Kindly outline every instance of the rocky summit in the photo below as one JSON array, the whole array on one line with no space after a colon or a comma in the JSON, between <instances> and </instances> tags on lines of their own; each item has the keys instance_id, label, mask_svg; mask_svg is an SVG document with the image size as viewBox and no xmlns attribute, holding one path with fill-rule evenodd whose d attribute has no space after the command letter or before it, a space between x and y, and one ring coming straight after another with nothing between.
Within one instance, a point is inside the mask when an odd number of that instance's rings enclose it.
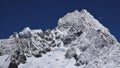
<instances>
[{"instance_id":1,"label":"rocky summit","mask_svg":"<svg viewBox=\"0 0 120 68\"><path fill-rule=\"evenodd\" d=\"M0 68L120 68L120 45L118 41L116 39L110 32L106 27L105 27L88 12L88 11L84 9L80 12L77 10L73 11L75 12L68 13L63 17L58 20L58 26L51 30L49 29L45 31L43 31L40 29L36 29L32 30L28 27L24 28L21 32L15 32L7 39L0 39Z\"/></svg>"}]
</instances>

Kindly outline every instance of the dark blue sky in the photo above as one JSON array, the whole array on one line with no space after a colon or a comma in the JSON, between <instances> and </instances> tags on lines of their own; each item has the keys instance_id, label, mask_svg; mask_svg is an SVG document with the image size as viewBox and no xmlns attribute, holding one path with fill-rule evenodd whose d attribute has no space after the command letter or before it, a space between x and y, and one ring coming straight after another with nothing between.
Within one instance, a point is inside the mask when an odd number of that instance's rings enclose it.
<instances>
[{"instance_id":1,"label":"dark blue sky","mask_svg":"<svg viewBox=\"0 0 120 68\"><path fill-rule=\"evenodd\" d=\"M23 28L28 26L29 27L32 29L40 28L44 30L49 28L52 29L57 26L57 22L59 18L65 15L66 13L71 12L77 9L78 10L86 9L105 26L110 29L111 33L118 39L120 40L120 21L120 1L118 0L84 0L0 0L0 38L7 38L14 32L18 32L22 30Z\"/></svg>"}]
</instances>

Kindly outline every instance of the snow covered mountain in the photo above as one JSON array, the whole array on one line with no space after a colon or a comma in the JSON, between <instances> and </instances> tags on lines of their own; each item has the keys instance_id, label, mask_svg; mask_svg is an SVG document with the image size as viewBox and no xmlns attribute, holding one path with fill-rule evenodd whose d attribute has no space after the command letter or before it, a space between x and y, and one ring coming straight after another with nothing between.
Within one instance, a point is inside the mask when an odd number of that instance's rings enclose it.
<instances>
[{"instance_id":1,"label":"snow covered mountain","mask_svg":"<svg viewBox=\"0 0 120 68\"><path fill-rule=\"evenodd\" d=\"M63 17L59 19L58 24L58 25L55 29L51 30L49 29L45 31L43 31L40 29L31 30L29 27L24 28L23 31L22 31L18 33L16 32L7 39L1 39L0 42L0 68L120 68L120 45L118 41L116 39L109 31L106 27L105 27L98 21L88 12L84 9L81 12L77 11L77 10L73 12L67 14Z\"/></svg>"}]
</instances>

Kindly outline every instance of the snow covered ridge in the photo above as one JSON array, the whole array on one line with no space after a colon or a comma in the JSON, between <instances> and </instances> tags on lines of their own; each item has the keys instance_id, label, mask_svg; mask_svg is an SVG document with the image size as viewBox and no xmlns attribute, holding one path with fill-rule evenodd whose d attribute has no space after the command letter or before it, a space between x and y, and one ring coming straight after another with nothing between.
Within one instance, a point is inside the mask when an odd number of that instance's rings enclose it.
<instances>
[{"instance_id":1,"label":"snow covered ridge","mask_svg":"<svg viewBox=\"0 0 120 68\"><path fill-rule=\"evenodd\" d=\"M16 32L7 39L1 39L0 42L0 68L120 68L120 45L119 43L114 36L110 33L108 29L101 24L88 12L85 9L80 12L76 10L76 11L66 14L64 17L60 18L58 22L58 26L52 30L49 29L45 31L43 31L40 29L31 30L29 27L24 28L23 31L22 31L18 33Z\"/></svg>"}]
</instances>

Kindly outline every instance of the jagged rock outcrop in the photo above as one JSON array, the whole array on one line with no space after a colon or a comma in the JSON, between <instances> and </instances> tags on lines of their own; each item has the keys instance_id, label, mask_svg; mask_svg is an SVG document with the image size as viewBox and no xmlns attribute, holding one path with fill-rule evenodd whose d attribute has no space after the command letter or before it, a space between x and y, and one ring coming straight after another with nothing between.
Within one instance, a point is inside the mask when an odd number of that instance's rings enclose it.
<instances>
[{"instance_id":1,"label":"jagged rock outcrop","mask_svg":"<svg viewBox=\"0 0 120 68\"><path fill-rule=\"evenodd\" d=\"M58 24L58 25L55 29L51 30L49 29L45 31L43 31L40 29L32 30L28 27L23 29L24 30L18 33L16 32L12 35L11 35L9 39L1 39L0 42L0 55L1 57L7 55L9 59L5 59L7 60L5 62L3 59L3 63L5 63L9 60L9 61L6 67L11 68L30 68L30 66L28 65L32 64L31 68L76 68L119 68L120 66L119 53L120 55L120 45L119 43L114 36L110 33L108 29L106 28L95 19L90 13L85 10L83 10L80 12L76 10L76 11L67 14L63 17L59 19ZM35 61L31 59L33 61L28 61L29 59L30 58L34 56L37 60L35 60ZM5 68L5 65L0 65L1 68ZM33 63L35 62L40 62L37 64ZM50 58L49 60L45 60L45 59ZM44 67L47 65L49 67Z\"/></svg>"}]
</instances>

